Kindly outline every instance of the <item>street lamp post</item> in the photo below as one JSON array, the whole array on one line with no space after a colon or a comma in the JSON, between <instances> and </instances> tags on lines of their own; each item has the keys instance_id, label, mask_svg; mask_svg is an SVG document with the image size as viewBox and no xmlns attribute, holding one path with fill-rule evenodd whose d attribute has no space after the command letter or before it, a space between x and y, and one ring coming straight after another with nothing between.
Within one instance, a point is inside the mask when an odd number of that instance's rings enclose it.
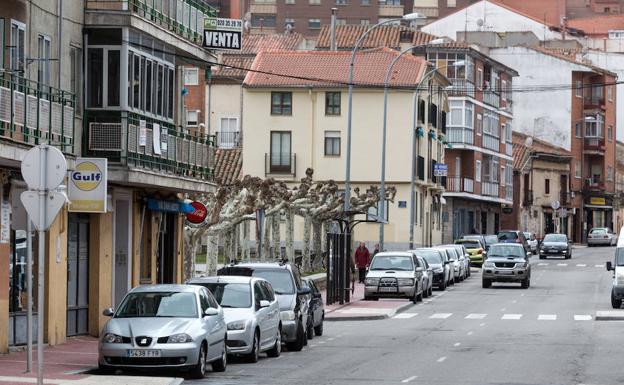
<instances>
[{"instance_id":1,"label":"street lamp post","mask_svg":"<svg viewBox=\"0 0 624 385\"><path fill-rule=\"evenodd\" d=\"M386 20L372 26L366 32L360 36L353 47L349 70L348 101L347 130L346 166L345 179L345 194L344 211L348 212L350 208L350 179L351 157L352 116L352 105L353 87L354 65L356 53L361 43L371 31L383 25L400 21L413 21L426 18L427 17L419 13L411 13L399 18Z\"/></svg>"}]
</instances>

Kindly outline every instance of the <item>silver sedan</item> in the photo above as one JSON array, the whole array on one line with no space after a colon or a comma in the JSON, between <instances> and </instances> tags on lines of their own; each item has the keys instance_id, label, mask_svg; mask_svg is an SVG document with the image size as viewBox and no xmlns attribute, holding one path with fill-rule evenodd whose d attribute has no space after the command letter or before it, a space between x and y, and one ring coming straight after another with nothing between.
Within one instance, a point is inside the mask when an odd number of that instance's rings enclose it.
<instances>
[{"instance_id":1,"label":"silver sedan","mask_svg":"<svg viewBox=\"0 0 624 385\"><path fill-rule=\"evenodd\" d=\"M107 309L102 314L113 317L105 325L100 336L98 361L100 369L162 367L190 370L191 377L200 378L205 376L207 363L211 363L214 371L225 371L227 365L226 336L226 326L223 311L209 291L203 287L188 285L144 285L131 290L125 297L117 310Z\"/></svg>"}]
</instances>

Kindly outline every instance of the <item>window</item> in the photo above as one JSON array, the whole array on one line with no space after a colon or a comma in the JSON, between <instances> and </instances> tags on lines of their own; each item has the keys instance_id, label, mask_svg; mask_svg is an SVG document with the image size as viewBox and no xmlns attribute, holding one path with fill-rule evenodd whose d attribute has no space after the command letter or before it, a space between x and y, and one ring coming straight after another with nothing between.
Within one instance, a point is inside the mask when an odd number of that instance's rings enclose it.
<instances>
[{"instance_id":1,"label":"window","mask_svg":"<svg viewBox=\"0 0 624 385\"><path fill-rule=\"evenodd\" d=\"M9 50L10 52L10 69L18 71L23 71L25 67L25 24L16 21L12 21L11 26L11 40L10 44L11 46Z\"/></svg>"},{"instance_id":2,"label":"window","mask_svg":"<svg viewBox=\"0 0 624 385\"><path fill-rule=\"evenodd\" d=\"M108 62L107 83L108 87L107 92L107 106L120 106L120 50L108 50Z\"/></svg>"},{"instance_id":3,"label":"window","mask_svg":"<svg viewBox=\"0 0 624 385\"><path fill-rule=\"evenodd\" d=\"M360 0L360 4L363 6L370 6L370 0Z\"/></svg>"},{"instance_id":4,"label":"window","mask_svg":"<svg viewBox=\"0 0 624 385\"><path fill-rule=\"evenodd\" d=\"M506 170L505 166L501 166L500 183L503 187L505 185L506 181Z\"/></svg>"},{"instance_id":5,"label":"window","mask_svg":"<svg viewBox=\"0 0 624 385\"><path fill-rule=\"evenodd\" d=\"M295 0L285 0L285 4L295 4Z\"/></svg>"},{"instance_id":6,"label":"window","mask_svg":"<svg viewBox=\"0 0 624 385\"><path fill-rule=\"evenodd\" d=\"M613 87L614 86L611 85L607 86L607 95L608 101L612 102L613 100Z\"/></svg>"},{"instance_id":7,"label":"window","mask_svg":"<svg viewBox=\"0 0 624 385\"><path fill-rule=\"evenodd\" d=\"M609 165L607 169L607 180L609 181L613 181L614 177L613 172L613 166Z\"/></svg>"},{"instance_id":8,"label":"window","mask_svg":"<svg viewBox=\"0 0 624 385\"><path fill-rule=\"evenodd\" d=\"M267 14L253 14L251 18L251 21L252 27L260 28L265 27L274 28L276 25L276 17L275 15Z\"/></svg>"},{"instance_id":9,"label":"window","mask_svg":"<svg viewBox=\"0 0 624 385\"><path fill-rule=\"evenodd\" d=\"M293 29L295 25L295 20L291 18L285 18L284 23L286 28L289 29L287 28Z\"/></svg>"},{"instance_id":10,"label":"window","mask_svg":"<svg viewBox=\"0 0 624 385\"><path fill-rule=\"evenodd\" d=\"M604 118L602 114L597 114L594 116L586 116L585 127L585 137L604 138Z\"/></svg>"},{"instance_id":11,"label":"window","mask_svg":"<svg viewBox=\"0 0 624 385\"><path fill-rule=\"evenodd\" d=\"M89 48L87 53L88 67L87 76L88 84L87 107L103 107L103 49L99 48Z\"/></svg>"},{"instance_id":12,"label":"window","mask_svg":"<svg viewBox=\"0 0 624 385\"><path fill-rule=\"evenodd\" d=\"M219 148L233 148L239 144L239 138L238 117L222 117L219 121L218 144Z\"/></svg>"},{"instance_id":13,"label":"window","mask_svg":"<svg viewBox=\"0 0 624 385\"><path fill-rule=\"evenodd\" d=\"M0 17L0 46L2 49L3 54L1 55L0 56L0 68L5 68L4 57L4 53L7 48L5 42L5 37L4 33L5 29L5 25L4 18Z\"/></svg>"},{"instance_id":14,"label":"window","mask_svg":"<svg viewBox=\"0 0 624 385\"><path fill-rule=\"evenodd\" d=\"M312 5L319 5L321 4L321 0L309 0L309 4Z\"/></svg>"},{"instance_id":15,"label":"window","mask_svg":"<svg viewBox=\"0 0 624 385\"><path fill-rule=\"evenodd\" d=\"M402 5L401 2L401 0L379 0L379 4L382 5L394 5L398 6Z\"/></svg>"},{"instance_id":16,"label":"window","mask_svg":"<svg viewBox=\"0 0 624 385\"><path fill-rule=\"evenodd\" d=\"M456 0L447 0L447 7L456 7Z\"/></svg>"},{"instance_id":17,"label":"window","mask_svg":"<svg viewBox=\"0 0 624 385\"><path fill-rule=\"evenodd\" d=\"M82 96L83 92L82 79L82 52L81 48L70 46L70 71L71 73L70 90L75 96L76 106L75 107L76 114L81 114L82 108Z\"/></svg>"},{"instance_id":18,"label":"window","mask_svg":"<svg viewBox=\"0 0 624 385\"><path fill-rule=\"evenodd\" d=\"M476 182L481 182L481 160L476 160L475 174L475 178Z\"/></svg>"},{"instance_id":19,"label":"window","mask_svg":"<svg viewBox=\"0 0 624 385\"><path fill-rule=\"evenodd\" d=\"M581 163L578 159L575 163L575 178L580 179L581 177Z\"/></svg>"},{"instance_id":20,"label":"window","mask_svg":"<svg viewBox=\"0 0 624 385\"><path fill-rule=\"evenodd\" d=\"M335 0L335 4L338 5L347 5L347 0Z\"/></svg>"},{"instance_id":21,"label":"window","mask_svg":"<svg viewBox=\"0 0 624 385\"><path fill-rule=\"evenodd\" d=\"M184 68L184 84L187 85L192 85L190 86L198 85L199 80L198 79L198 68Z\"/></svg>"},{"instance_id":22,"label":"window","mask_svg":"<svg viewBox=\"0 0 624 385\"><path fill-rule=\"evenodd\" d=\"M545 181L544 191L545 195L551 194L550 193L550 179L546 178Z\"/></svg>"},{"instance_id":23,"label":"window","mask_svg":"<svg viewBox=\"0 0 624 385\"><path fill-rule=\"evenodd\" d=\"M577 138L581 138L582 136L582 124L581 122L577 122L575 125L575 135Z\"/></svg>"},{"instance_id":24,"label":"window","mask_svg":"<svg viewBox=\"0 0 624 385\"><path fill-rule=\"evenodd\" d=\"M507 100L507 81L505 80L501 80L501 96L502 100Z\"/></svg>"},{"instance_id":25,"label":"window","mask_svg":"<svg viewBox=\"0 0 624 385\"><path fill-rule=\"evenodd\" d=\"M174 72L173 68L169 68L168 71L169 74L168 79L168 83L167 92L168 96L167 99L168 101L167 112L166 116L171 119L173 118L173 110L174 88Z\"/></svg>"},{"instance_id":26,"label":"window","mask_svg":"<svg viewBox=\"0 0 624 385\"><path fill-rule=\"evenodd\" d=\"M164 68L162 64L158 64L158 73L154 72L157 76L157 81L155 82L156 92L154 93L156 98L156 115L163 115L163 104L164 82Z\"/></svg>"},{"instance_id":27,"label":"window","mask_svg":"<svg viewBox=\"0 0 624 385\"><path fill-rule=\"evenodd\" d=\"M476 129L476 134L480 136L481 134L482 136L483 124L482 116L481 114L477 114Z\"/></svg>"},{"instance_id":28,"label":"window","mask_svg":"<svg viewBox=\"0 0 624 385\"><path fill-rule=\"evenodd\" d=\"M379 205L379 201L375 206L373 206L369 207L367 214L367 220L374 220L380 216L381 214L380 210L378 210ZM389 204L388 200L385 200L385 205L384 210L385 210L383 219L388 222L389 214Z\"/></svg>"},{"instance_id":29,"label":"window","mask_svg":"<svg viewBox=\"0 0 624 385\"><path fill-rule=\"evenodd\" d=\"M483 87L483 70L482 68L478 68L477 70L477 74L476 83L477 88L482 89Z\"/></svg>"},{"instance_id":30,"label":"window","mask_svg":"<svg viewBox=\"0 0 624 385\"><path fill-rule=\"evenodd\" d=\"M320 29L321 27L321 23L320 19L308 19L308 28L311 29Z\"/></svg>"},{"instance_id":31,"label":"window","mask_svg":"<svg viewBox=\"0 0 624 385\"><path fill-rule=\"evenodd\" d=\"M607 132L607 137L609 142L612 142L613 136L613 126L609 124Z\"/></svg>"},{"instance_id":32,"label":"window","mask_svg":"<svg viewBox=\"0 0 624 385\"><path fill-rule=\"evenodd\" d=\"M197 126L198 124L198 111L192 110L188 110L186 116L187 114L187 126Z\"/></svg>"},{"instance_id":33,"label":"window","mask_svg":"<svg viewBox=\"0 0 624 385\"><path fill-rule=\"evenodd\" d=\"M581 80L577 80L575 90L576 88L576 94L575 92L576 97L583 98L583 85Z\"/></svg>"},{"instance_id":34,"label":"window","mask_svg":"<svg viewBox=\"0 0 624 385\"><path fill-rule=\"evenodd\" d=\"M361 19L360 22L361 25L366 25L366 26L370 25L370 20L368 19Z\"/></svg>"},{"instance_id":35,"label":"window","mask_svg":"<svg viewBox=\"0 0 624 385\"><path fill-rule=\"evenodd\" d=\"M325 115L341 115L341 92L326 92L325 105Z\"/></svg>"},{"instance_id":36,"label":"window","mask_svg":"<svg viewBox=\"0 0 624 385\"><path fill-rule=\"evenodd\" d=\"M271 140L270 147L271 145L270 162L270 172L290 172L291 168L291 132L281 132L273 131L271 134Z\"/></svg>"},{"instance_id":37,"label":"window","mask_svg":"<svg viewBox=\"0 0 624 385\"><path fill-rule=\"evenodd\" d=\"M146 60L146 69L144 77L145 87L145 102L144 109L148 112L152 112L153 79L152 64L153 64L151 60Z\"/></svg>"},{"instance_id":38,"label":"window","mask_svg":"<svg viewBox=\"0 0 624 385\"><path fill-rule=\"evenodd\" d=\"M336 25L339 26L343 26L347 24L347 19L341 18L337 19L336 20Z\"/></svg>"},{"instance_id":39,"label":"window","mask_svg":"<svg viewBox=\"0 0 624 385\"><path fill-rule=\"evenodd\" d=\"M340 131L325 131L324 145L325 151L325 156L340 156L341 144L340 135Z\"/></svg>"},{"instance_id":40,"label":"window","mask_svg":"<svg viewBox=\"0 0 624 385\"><path fill-rule=\"evenodd\" d=\"M271 115L292 115L292 92L271 92Z\"/></svg>"},{"instance_id":41,"label":"window","mask_svg":"<svg viewBox=\"0 0 624 385\"><path fill-rule=\"evenodd\" d=\"M47 93L50 92L48 87L45 86L50 86L50 66L51 40L48 36L40 35L38 37L38 75L39 91Z\"/></svg>"}]
</instances>

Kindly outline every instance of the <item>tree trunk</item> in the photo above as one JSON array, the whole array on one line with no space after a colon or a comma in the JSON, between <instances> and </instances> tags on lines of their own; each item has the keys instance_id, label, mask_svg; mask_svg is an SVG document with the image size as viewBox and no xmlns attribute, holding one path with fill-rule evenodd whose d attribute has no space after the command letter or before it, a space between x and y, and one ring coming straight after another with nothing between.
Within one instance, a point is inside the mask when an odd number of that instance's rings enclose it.
<instances>
[{"instance_id":1,"label":"tree trunk","mask_svg":"<svg viewBox=\"0 0 624 385\"><path fill-rule=\"evenodd\" d=\"M289 262L294 263L295 258L294 243L294 213L292 209L288 209L286 215L286 226L285 237L286 257Z\"/></svg>"},{"instance_id":2,"label":"tree trunk","mask_svg":"<svg viewBox=\"0 0 624 385\"><path fill-rule=\"evenodd\" d=\"M263 246L262 261L272 260L271 249L270 237L271 233L271 224L273 220L273 216L265 216Z\"/></svg>"},{"instance_id":3,"label":"tree trunk","mask_svg":"<svg viewBox=\"0 0 624 385\"><path fill-rule=\"evenodd\" d=\"M312 265L312 270L314 271L320 269L322 264L321 262L322 258L321 238L321 234L322 226L321 222L316 219L313 223L313 241L314 259Z\"/></svg>"},{"instance_id":4,"label":"tree trunk","mask_svg":"<svg viewBox=\"0 0 624 385\"><path fill-rule=\"evenodd\" d=\"M250 221L244 221L243 223L242 248L242 259L248 262L252 261L251 260L250 255Z\"/></svg>"},{"instance_id":5,"label":"tree trunk","mask_svg":"<svg viewBox=\"0 0 624 385\"><path fill-rule=\"evenodd\" d=\"M326 259L328 255L327 250L327 234L330 228L330 221L323 221L322 227L321 240L321 246L323 258L322 259L322 266L323 268L327 268L327 261Z\"/></svg>"},{"instance_id":6,"label":"tree trunk","mask_svg":"<svg viewBox=\"0 0 624 385\"><path fill-rule=\"evenodd\" d=\"M216 235L211 235L207 237L207 244L206 267L206 275L214 275L216 274L218 259L218 245L219 237Z\"/></svg>"},{"instance_id":7,"label":"tree trunk","mask_svg":"<svg viewBox=\"0 0 624 385\"><path fill-rule=\"evenodd\" d=\"M280 214L276 213L272 220L272 233L273 255L273 259L281 259L281 250L280 227Z\"/></svg>"},{"instance_id":8,"label":"tree trunk","mask_svg":"<svg viewBox=\"0 0 624 385\"><path fill-rule=\"evenodd\" d=\"M240 224L238 224L234 226L233 233L233 258L236 260L240 259L239 258L240 240Z\"/></svg>"},{"instance_id":9,"label":"tree trunk","mask_svg":"<svg viewBox=\"0 0 624 385\"><path fill-rule=\"evenodd\" d=\"M311 271L310 245L311 231L311 220L309 216L304 216L304 221L303 246L302 268L304 272Z\"/></svg>"},{"instance_id":10,"label":"tree trunk","mask_svg":"<svg viewBox=\"0 0 624 385\"><path fill-rule=\"evenodd\" d=\"M223 246L224 254L224 263L229 263L231 262L232 254L232 230L227 230L224 234L224 248Z\"/></svg>"}]
</instances>

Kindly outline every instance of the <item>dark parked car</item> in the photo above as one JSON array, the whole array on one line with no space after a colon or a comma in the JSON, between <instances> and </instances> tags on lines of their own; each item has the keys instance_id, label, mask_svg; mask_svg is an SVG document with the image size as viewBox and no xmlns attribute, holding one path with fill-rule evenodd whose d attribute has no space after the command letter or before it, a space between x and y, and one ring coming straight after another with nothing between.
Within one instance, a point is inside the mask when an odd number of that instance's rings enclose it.
<instances>
[{"instance_id":1,"label":"dark parked car","mask_svg":"<svg viewBox=\"0 0 624 385\"><path fill-rule=\"evenodd\" d=\"M321 292L320 291L312 279L307 278L303 278L302 282L304 286L309 288L311 292L308 296L309 301L308 306L307 338L311 339L315 336L322 336L323 332L324 312L324 305Z\"/></svg>"},{"instance_id":2,"label":"dark parked car","mask_svg":"<svg viewBox=\"0 0 624 385\"><path fill-rule=\"evenodd\" d=\"M539 248L539 258L544 259L550 256L562 256L566 259L571 259L571 246L566 234L558 234L552 233L545 236Z\"/></svg>"},{"instance_id":3,"label":"dark parked car","mask_svg":"<svg viewBox=\"0 0 624 385\"><path fill-rule=\"evenodd\" d=\"M498 233L498 239L499 243L517 243L523 245L526 252L531 252L530 247L526 238L523 232L518 230L503 230Z\"/></svg>"}]
</instances>

